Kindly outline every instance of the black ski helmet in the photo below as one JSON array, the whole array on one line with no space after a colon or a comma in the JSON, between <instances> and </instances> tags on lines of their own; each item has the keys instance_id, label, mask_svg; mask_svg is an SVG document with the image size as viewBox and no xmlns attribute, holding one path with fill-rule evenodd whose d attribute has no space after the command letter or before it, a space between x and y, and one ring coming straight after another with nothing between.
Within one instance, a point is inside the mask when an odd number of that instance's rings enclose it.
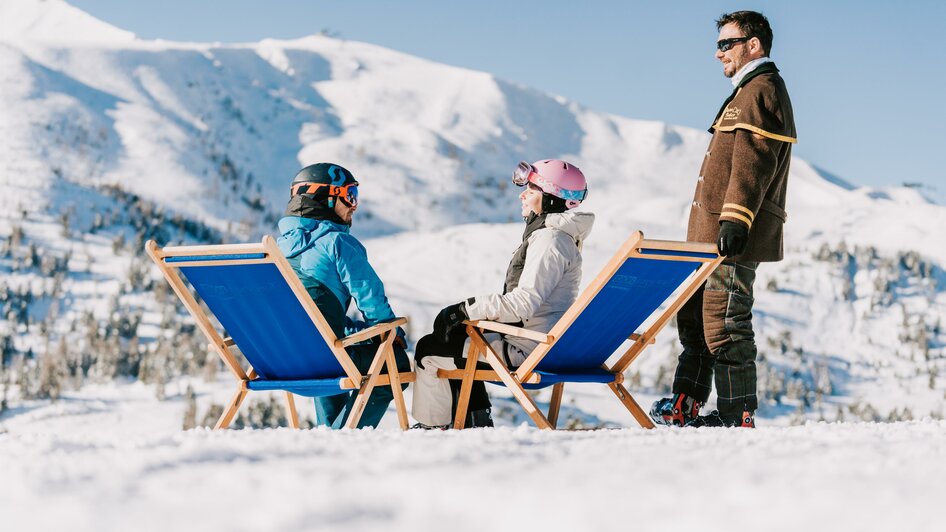
<instances>
[{"instance_id":1,"label":"black ski helmet","mask_svg":"<svg viewBox=\"0 0 946 532\"><path fill-rule=\"evenodd\" d=\"M358 183L350 171L339 165L331 163L317 163L303 168L294 176L291 185L291 197L301 195L318 200L324 200L328 207L333 208L336 197L340 199L350 206L357 203L357 189Z\"/></svg>"}]
</instances>

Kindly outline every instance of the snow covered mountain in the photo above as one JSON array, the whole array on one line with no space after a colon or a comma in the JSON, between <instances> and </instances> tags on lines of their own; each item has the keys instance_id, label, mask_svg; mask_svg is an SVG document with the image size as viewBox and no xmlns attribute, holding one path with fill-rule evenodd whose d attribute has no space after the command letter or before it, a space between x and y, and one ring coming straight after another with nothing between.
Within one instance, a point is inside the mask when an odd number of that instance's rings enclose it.
<instances>
[{"instance_id":1,"label":"snow covered mountain","mask_svg":"<svg viewBox=\"0 0 946 532\"><path fill-rule=\"evenodd\" d=\"M39 390L44 375L66 385L78 376L130 375L155 383L174 377L165 367L174 356L178 368L204 364L200 339L181 346L185 326L141 252L145 238L174 242L254 240L273 229L287 198L287 183L300 166L326 160L340 162L359 177L363 202L355 224L388 286L396 312L411 316L416 340L442 305L498 287L518 233L516 190L507 179L516 162L554 156L576 162L590 179L590 195L585 207L599 217L586 249L585 278L589 281L627 235L640 228L649 237L682 239L696 175L709 137L704 131L594 112L574 102L477 72L440 64L371 45L321 36L230 45L147 41L91 17L60 0L8 0L0 4L0 300L0 341L6 373L2 388L12 403L24 389ZM789 187L786 261L759 269L757 315L767 416L894 418L943 414L946 334L940 324L946 311L946 249L941 245L946 209L905 188L875 189L850 185L796 157ZM673 331L666 331L634 375L642 389L657 394L666 387L676 351ZM44 354L64 352L63 365L43 368Z\"/></svg>"}]
</instances>

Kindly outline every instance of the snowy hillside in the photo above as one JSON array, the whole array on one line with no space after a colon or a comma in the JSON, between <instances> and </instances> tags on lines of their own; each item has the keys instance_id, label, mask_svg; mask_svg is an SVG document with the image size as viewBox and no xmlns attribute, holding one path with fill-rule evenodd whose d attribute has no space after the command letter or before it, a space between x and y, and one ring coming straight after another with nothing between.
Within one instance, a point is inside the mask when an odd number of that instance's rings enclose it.
<instances>
[{"instance_id":1,"label":"snowy hillside","mask_svg":"<svg viewBox=\"0 0 946 532\"><path fill-rule=\"evenodd\" d=\"M851 529L861 531L940 531L942 479L946 469L946 422L929 420L887 424L853 423L760 428L754 431L715 429L542 432L526 426L439 432L383 430L345 431L275 429L213 432L206 429L179 431L180 401L154 402L150 389L140 384L90 388L70 401L41 407L13 418L0 436L0 509L5 530L78 531L252 530L401 531L627 530L780 531Z\"/></svg>"},{"instance_id":2,"label":"snowy hillside","mask_svg":"<svg viewBox=\"0 0 946 532\"><path fill-rule=\"evenodd\" d=\"M471 295L497 289L521 228L515 189L507 179L516 162L554 156L575 161L590 179L590 196L583 208L599 215L585 254L585 281L590 280L629 233L640 228L649 237L682 239L696 175L709 137L703 131L597 113L578 104L474 71L439 64L375 46L325 37L228 45L139 40L58 0L6 0L0 6L0 284L1 411L29 400L62 397L83 382L130 378L154 385L159 397L183 374L215 379L218 366L142 253L143 243L247 241L272 231L287 198L287 184L298 167L318 161L337 161L352 170L361 182L362 199L355 226L387 284L396 313L410 315L414 341L427 331L438 308ZM789 187L786 261L760 268L756 309L765 401L759 415L779 424L806 419L902 419L943 415L946 334L940 321L946 312L946 250L941 243L946 211L909 189L869 189L850 186L796 158ZM669 329L629 376L645 395L665 392L678 348ZM593 393L577 398L573 418L581 423L631 424L627 418L594 417L598 397ZM199 395L201 411L210 409L210 397Z\"/></svg>"}]
</instances>

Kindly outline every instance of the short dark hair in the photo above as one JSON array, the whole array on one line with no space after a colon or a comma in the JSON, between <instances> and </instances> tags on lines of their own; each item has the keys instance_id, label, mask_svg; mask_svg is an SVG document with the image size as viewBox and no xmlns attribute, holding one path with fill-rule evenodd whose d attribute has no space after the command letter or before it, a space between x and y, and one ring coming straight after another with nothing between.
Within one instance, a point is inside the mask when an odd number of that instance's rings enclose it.
<instances>
[{"instance_id":1,"label":"short dark hair","mask_svg":"<svg viewBox=\"0 0 946 532\"><path fill-rule=\"evenodd\" d=\"M735 23L745 35L747 37L754 37L758 38L766 56L770 54L773 38L773 33L768 20L763 14L753 11L744 10L721 15L716 21L717 30L730 23Z\"/></svg>"}]
</instances>

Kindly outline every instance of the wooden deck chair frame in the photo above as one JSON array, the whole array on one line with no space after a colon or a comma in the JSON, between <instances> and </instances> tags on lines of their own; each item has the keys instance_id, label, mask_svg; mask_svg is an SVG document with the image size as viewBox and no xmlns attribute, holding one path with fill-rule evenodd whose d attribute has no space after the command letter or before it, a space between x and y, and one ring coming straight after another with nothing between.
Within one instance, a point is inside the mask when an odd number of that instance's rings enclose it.
<instances>
[{"instance_id":1,"label":"wooden deck chair frame","mask_svg":"<svg viewBox=\"0 0 946 532\"><path fill-rule=\"evenodd\" d=\"M697 262L703 263L681 286L671 298L665 308L644 332L631 334L629 338L633 343L610 367L602 367L614 375L614 381L606 384L643 428L654 428L654 424L623 384L623 374L647 346L654 343L656 336L699 288L724 259L713 244L654 240L645 240L642 232L638 231L630 237L547 334L489 321L466 321L467 333L472 340L465 368L454 370L438 369L438 377L462 381L455 419L454 428L462 430L466 417L473 380L477 380L503 383L537 426L542 429L556 429L565 382L552 384L552 394L547 417L538 407L523 385L541 383L541 375L533 371L547 353L627 259L635 257L650 259ZM533 340L540 343L528 356L521 366L511 371L483 336L485 330ZM672 252L684 252L712 254L715 258L673 256ZM480 353L492 369L476 369ZM671 252L660 256L659 251ZM643 249L651 251L644 256Z\"/></svg>"},{"instance_id":2,"label":"wooden deck chair frame","mask_svg":"<svg viewBox=\"0 0 946 532\"><path fill-rule=\"evenodd\" d=\"M248 384L259 376L253 367L243 370L232 349L236 344L231 338L224 338L216 329L185 282L175 263L170 263L165 260L172 257L220 256L232 255L263 254L263 259L211 260L185 264L189 267L258 264L274 264L344 370L346 377L341 379L340 386L343 390L357 390L357 396L345 428L356 428L372 390L377 386L391 386L399 422L402 431L408 428L407 412L401 384L415 381L415 372L398 372L393 349L396 328L407 323L407 317L376 325L340 339L338 339L271 236L266 235L260 243L245 244L159 247L150 239L146 244L146 252L155 263L208 340L210 349L216 352L238 381L237 390L213 429L223 429L229 426L249 391ZM367 374L360 374L344 347L380 336L381 342ZM289 423L292 428L300 428L293 393L285 390L285 406ZM390 369L388 375L380 373L385 366Z\"/></svg>"}]
</instances>

